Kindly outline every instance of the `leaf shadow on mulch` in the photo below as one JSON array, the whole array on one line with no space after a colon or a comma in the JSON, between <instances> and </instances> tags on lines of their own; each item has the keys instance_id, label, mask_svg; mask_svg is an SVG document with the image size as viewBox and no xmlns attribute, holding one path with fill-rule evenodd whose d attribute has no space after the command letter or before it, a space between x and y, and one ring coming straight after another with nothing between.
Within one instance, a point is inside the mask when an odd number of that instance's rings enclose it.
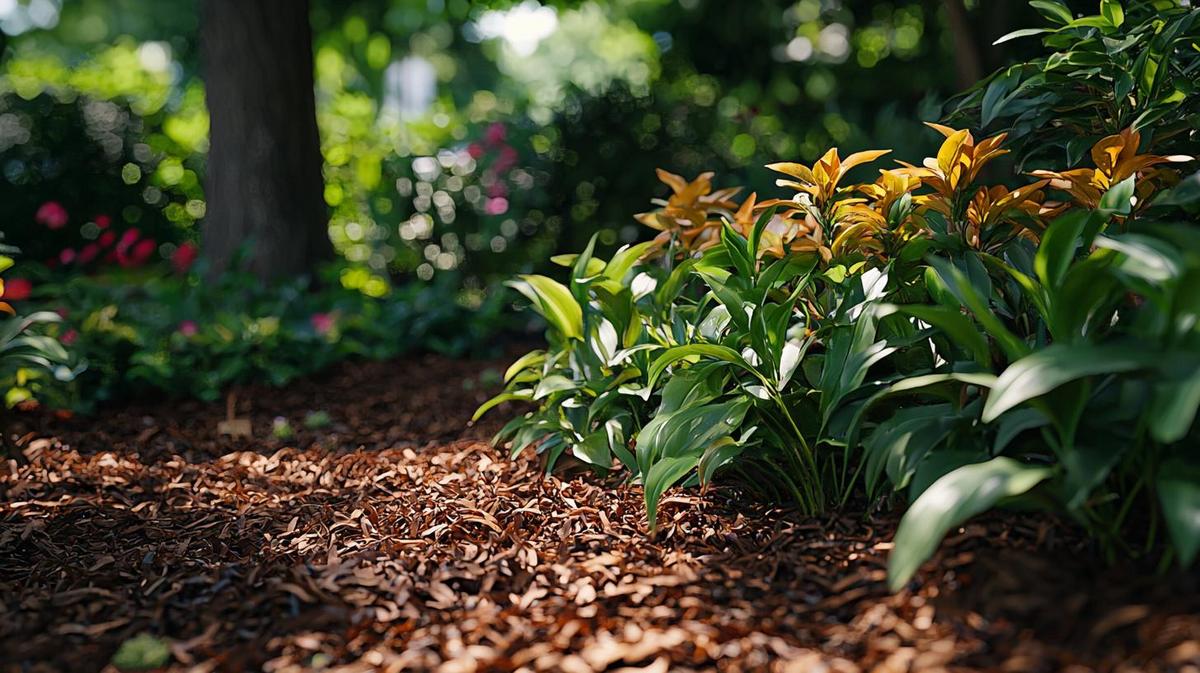
<instances>
[{"instance_id":1,"label":"leaf shadow on mulch","mask_svg":"<svg viewBox=\"0 0 1200 673\"><path fill-rule=\"evenodd\" d=\"M277 415L299 428L293 440L228 440L214 434L225 405L152 401L64 422L31 416L21 458L0 470L0 670L100 670L124 640L148 632L170 644L172 669L227 670L647 671L1194 670L1200 658L1200 594L1196 574L1156 576L1134 567L1104 567L1074 529L1044 517L991 515L960 529L916 582L893 596L882 585L895 514L845 514L814 518L748 500L726 487L703 495L675 489L666 497L660 535L648 538L638 489L581 475L543 478L534 459L507 460L485 443L504 414L470 429L465 420L488 392L486 369L502 370L503 362L465 363L430 357L399 362L352 364L281 390L251 387L239 391L239 409L264 437ZM327 410L335 422L322 430L299 429L304 413Z\"/></svg>"}]
</instances>

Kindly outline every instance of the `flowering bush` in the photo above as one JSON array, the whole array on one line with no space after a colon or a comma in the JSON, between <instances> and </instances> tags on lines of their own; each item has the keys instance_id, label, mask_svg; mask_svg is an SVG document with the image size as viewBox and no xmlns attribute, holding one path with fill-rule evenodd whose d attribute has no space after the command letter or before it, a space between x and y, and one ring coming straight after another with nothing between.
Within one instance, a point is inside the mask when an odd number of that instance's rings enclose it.
<instances>
[{"instance_id":1,"label":"flowering bush","mask_svg":"<svg viewBox=\"0 0 1200 673\"><path fill-rule=\"evenodd\" d=\"M50 282L36 293L33 303L58 314L53 334L90 362L90 368L64 390L67 405L86 412L105 402L152 394L217 399L229 386L262 381L276 386L350 357L388 359L415 348L460 354L483 348L488 334L504 322L502 298L494 293L477 304L464 304L462 294L441 285L401 288L380 299L341 287L335 276L314 289L302 281L266 288L239 274L226 274L213 284L202 283L196 274L155 273L147 276L144 270L137 275L107 274Z\"/></svg>"}]
</instances>

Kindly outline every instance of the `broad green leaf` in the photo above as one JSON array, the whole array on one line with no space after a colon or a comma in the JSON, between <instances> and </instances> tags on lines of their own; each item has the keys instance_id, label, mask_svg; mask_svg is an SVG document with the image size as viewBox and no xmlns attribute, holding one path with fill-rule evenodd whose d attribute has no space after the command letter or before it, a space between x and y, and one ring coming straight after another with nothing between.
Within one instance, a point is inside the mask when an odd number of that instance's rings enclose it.
<instances>
[{"instance_id":1,"label":"broad green leaf","mask_svg":"<svg viewBox=\"0 0 1200 673\"><path fill-rule=\"evenodd\" d=\"M751 405L751 401L744 396L727 402L685 407L669 413L659 413L638 433L635 451L641 471L646 474L652 465L663 459L685 455L699 455L712 443L731 434L738 428Z\"/></svg>"},{"instance_id":2,"label":"broad green leaf","mask_svg":"<svg viewBox=\"0 0 1200 673\"><path fill-rule=\"evenodd\" d=\"M1110 249L1122 254L1122 259L1115 265L1121 270L1153 283L1162 283L1178 277L1183 274L1183 261L1178 251L1171 245L1159 239L1139 234L1125 234L1114 236L1098 236L1094 242L1097 247Z\"/></svg>"},{"instance_id":3,"label":"broad green leaf","mask_svg":"<svg viewBox=\"0 0 1200 673\"><path fill-rule=\"evenodd\" d=\"M911 316L944 332L952 342L964 348L979 365L986 367L990 366L991 356L986 338L976 328L973 322L960 311L943 306L908 305L900 306L889 305L881 308L882 311L893 310Z\"/></svg>"},{"instance_id":4,"label":"broad green leaf","mask_svg":"<svg viewBox=\"0 0 1200 673\"><path fill-rule=\"evenodd\" d=\"M1068 24L1073 21L1074 17L1069 8L1064 4L1058 0L1031 0L1029 4L1036 9L1044 16L1052 21L1063 24Z\"/></svg>"},{"instance_id":5,"label":"broad green leaf","mask_svg":"<svg viewBox=\"0 0 1200 673\"><path fill-rule=\"evenodd\" d=\"M544 317L551 326L566 338L583 339L582 309L567 287L550 278L540 275L521 275L517 281L510 281L506 284L522 293L530 300L535 311Z\"/></svg>"},{"instance_id":6,"label":"broad green leaf","mask_svg":"<svg viewBox=\"0 0 1200 673\"><path fill-rule=\"evenodd\" d=\"M1001 373L990 393L982 414L983 422L991 422L1007 411L1027 401L1044 395L1069 382L1089 376L1125 372L1152 367L1162 363L1163 354L1157 350L1137 345L1052 344L1013 363Z\"/></svg>"},{"instance_id":7,"label":"broad green leaf","mask_svg":"<svg viewBox=\"0 0 1200 673\"><path fill-rule=\"evenodd\" d=\"M653 388L659 378L669 366L686 358L697 358L706 357L733 364L753 372L754 370L742 357L738 352L729 347L713 344L689 344L670 348L659 355L651 365L648 374L647 386Z\"/></svg>"},{"instance_id":8,"label":"broad green leaf","mask_svg":"<svg viewBox=\"0 0 1200 673\"><path fill-rule=\"evenodd\" d=\"M1101 198L1099 206L1102 214L1109 216L1113 214L1127 215L1132 211L1133 203L1133 198L1135 194L1136 173L1122 181L1110 187Z\"/></svg>"},{"instance_id":9,"label":"broad green leaf","mask_svg":"<svg viewBox=\"0 0 1200 673\"><path fill-rule=\"evenodd\" d=\"M537 385L534 390L533 399L538 400L544 399L554 393L577 389L579 386L572 380L564 376L557 374L553 374L543 378Z\"/></svg>"},{"instance_id":10,"label":"broad green leaf","mask_svg":"<svg viewBox=\"0 0 1200 673\"><path fill-rule=\"evenodd\" d=\"M993 42L993 46L998 45L1011 40L1034 35L1043 34L1048 32L1052 32L1051 29L1037 28L1027 28L1013 31L1004 35Z\"/></svg>"},{"instance_id":11,"label":"broad green leaf","mask_svg":"<svg viewBox=\"0 0 1200 673\"><path fill-rule=\"evenodd\" d=\"M1182 566L1190 566L1200 551L1200 469L1193 463L1177 459L1164 461L1158 470L1157 489L1164 520Z\"/></svg>"},{"instance_id":12,"label":"broad green leaf","mask_svg":"<svg viewBox=\"0 0 1200 673\"><path fill-rule=\"evenodd\" d=\"M761 242L762 235L777 211L777 206L772 206L761 213L756 220L749 239L747 248L750 258L756 260Z\"/></svg>"},{"instance_id":13,"label":"broad green leaf","mask_svg":"<svg viewBox=\"0 0 1200 673\"><path fill-rule=\"evenodd\" d=\"M989 509L1004 499L1024 494L1052 474L1051 468L1028 465L1006 457L997 457L986 462L963 466L938 479L918 497L903 517L896 533L895 546L888 560L889 589L896 592L913 576L923 562L931 556L947 532L974 516Z\"/></svg>"},{"instance_id":14,"label":"broad green leaf","mask_svg":"<svg viewBox=\"0 0 1200 673\"><path fill-rule=\"evenodd\" d=\"M1123 8L1119 0L1101 0L1100 5L1101 15L1114 27L1120 27L1124 22L1125 17Z\"/></svg>"},{"instance_id":15,"label":"broad green leaf","mask_svg":"<svg viewBox=\"0 0 1200 673\"><path fill-rule=\"evenodd\" d=\"M555 255L550 258L552 263L568 268L572 268L580 257L580 254L567 254ZM605 270L606 266L602 260L592 258L587 263L587 276L595 276Z\"/></svg>"},{"instance_id":16,"label":"broad green leaf","mask_svg":"<svg viewBox=\"0 0 1200 673\"><path fill-rule=\"evenodd\" d=\"M692 471L698 465L700 455L687 455L664 459L653 465L645 476L644 491L644 497L650 534L655 534L657 527L657 508L662 494L671 486Z\"/></svg>"},{"instance_id":17,"label":"broad green leaf","mask_svg":"<svg viewBox=\"0 0 1200 673\"><path fill-rule=\"evenodd\" d=\"M993 312L985 297L980 296L964 273L946 260L931 256L928 260L940 281L957 300L974 315L984 329L993 337L1010 360L1016 360L1029 352L1029 347L1007 328Z\"/></svg>"},{"instance_id":18,"label":"broad green leaf","mask_svg":"<svg viewBox=\"0 0 1200 673\"><path fill-rule=\"evenodd\" d=\"M1184 368L1184 375L1180 380L1160 382L1156 387L1155 392L1146 414L1151 433L1157 441L1168 444L1180 441L1186 436L1194 424L1200 404L1200 367L1193 366Z\"/></svg>"},{"instance_id":19,"label":"broad green leaf","mask_svg":"<svg viewBox=\"0 0 1200 673\"><path fill-rule=\"evenodd\" d=\"M1034 269L1042 284L1053 291L1060 286L1062 279L1074 258L1076 251L1080 245L1080 238L1087 223L1088 213L1081 211L1075 211L1054 220L1044 233L1034 260Z\"/></svg>"},{"instance_id":20,"label":"broad green leaf","mask_svg":"<svg viewBox=\"0 0 1200 673\"><path fill-rule=\"evenodd\" d=\"M628 272L637 264L639 260L658 244L653 240L630 246L624 246L615 253L603 270L604 275L608 278L620 282Z\"/></svg>"},{"instance_id":21,"label":"broad green leaf","mask_svg":"<svg viewBox=\"0 0 1200 673\"><path fill-rule=\"evenodd\" d=\"M514 362L506 371L503 378L504 383L508 383L519 373L529 368L536 367L545 361L546 355L545 351L541 350L535 350L526 354Z\"/></svg>"},{"instance_id":22,"label":"broad green leaf","mask_svg":"<svg viewBox=\"0 0 1200 673\"><path fill-rule=\"evenodd\" d=\"M531 401L533 398L531 391L520 391L516 392L506 392L497 395L483 403L475 412L472 417L471 421L475 422L491 409L505 402L512 401Z\"/></svg>"}]
</instances>

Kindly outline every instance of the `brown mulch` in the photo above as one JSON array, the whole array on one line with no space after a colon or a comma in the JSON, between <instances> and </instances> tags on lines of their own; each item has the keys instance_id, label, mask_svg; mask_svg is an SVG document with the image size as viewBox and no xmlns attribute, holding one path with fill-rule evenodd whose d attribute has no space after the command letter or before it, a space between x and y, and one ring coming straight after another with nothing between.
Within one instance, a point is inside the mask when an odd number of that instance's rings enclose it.
<instances>
[{"instance_id":1,"label":"brown mulch","mask_svg":"<svg viewBox=\"0 0 1200 673\"><path fill-rule=\"evenodd\" d=\"M671 492L658 537L648 538L638 489L587 475L542 478L533 457L509 461L485 442L504 413L480 428L466 428L466 418L489 391L479 372L503 366L425 358L393 363L353 364L281 391L251 388L239 392L239 413L251 416L259 440L232 440L215 436L225 405L165 401L64 421L28 417L21 458L0 466L0 671L100 671L124 641L146 632L170 644L172 670L639 671L1200 671L1200 585L1195 574L1162 576L1102 564L1074 530L1045 518L991 516L958 531L917 581L893 596L884 588L884 568L895 521L893 513L804 518L786 509L751 503L728 490ZM327 410L335 423L325 430L299 429L305 412ZM270 438L271 420L287 417L299 432L287 442Z\"/></svg>"}]
</instances>

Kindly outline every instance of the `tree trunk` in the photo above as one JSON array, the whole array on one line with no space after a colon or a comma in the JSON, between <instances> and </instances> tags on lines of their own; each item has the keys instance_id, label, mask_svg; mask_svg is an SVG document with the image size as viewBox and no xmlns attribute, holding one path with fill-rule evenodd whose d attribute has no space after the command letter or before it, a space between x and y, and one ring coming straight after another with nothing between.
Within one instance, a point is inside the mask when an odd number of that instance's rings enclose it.
<instances>
[{"instance_id":1,"label":"tree trunk","mask_svg":"<svg viewBox=\"0 0 1200 673\"><path fill-rule=\"evenodd\" d=\"M956 55L955 61L958 89L964 90L975 84L983 75L980 50L976 41L968 16L966 8L962 0L944 0L944 6L947 16L949 27L953 37Z\"/></svg>"},{"instance_id":2,"label":"tree trunk","mask_svg":"<svg viewBox=\"0 0 1200 673\"><path fill-rule=\"evenodd\" d=\"M246 245L245 267L264 281L313 272L315 264L333 255L327 229L328 215L323 196L322 160L315 111L312 41L308 0L204 0L201 35L205 69L206 98L210 116L210 146L206 182L207 212L203 225L203 251L216 275L231 266L241 246Z\"/></svg>"}]
</instances>

